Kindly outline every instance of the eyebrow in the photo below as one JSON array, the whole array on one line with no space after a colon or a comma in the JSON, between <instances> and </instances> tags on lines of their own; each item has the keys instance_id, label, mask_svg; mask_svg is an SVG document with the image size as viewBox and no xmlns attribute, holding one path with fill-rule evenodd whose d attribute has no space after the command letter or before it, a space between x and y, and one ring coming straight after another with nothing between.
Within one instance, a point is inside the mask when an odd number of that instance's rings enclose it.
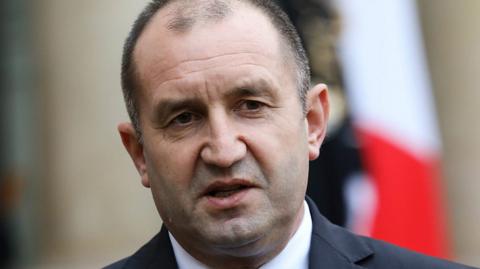
<instances>
[{"instance_id":1,"label":"eyebrow","mask_svg":"<svg viewBox=\"0 0 480 269\"><path fill-rule=\"evenodd\" d=\"M176 100L174 99L162 100L155 105L155 112L154 117L155 121L163 125L170 115L187 108L194 111L200 111L205 110L204 106L200 100L196 98L187 98L185 99Z\"/></svg>"},{"instance_id":2,"label":"eyebrow","mask_svg":"<svg viewBox=\"0 0 480 269\"><path fill-rule=\"evenodd\" d=\"M272 101L275 99L277 90L275 86L271 84L268 80L264 79L257 79L250 79L243 81L241 81L231 89L226 92L225 94L227 97L236 98L248 96L260 97L264 97Z\"/></svg>"},{"instance_id":3,"label":"eyebrow","mask_svg":"<svg viewBox=\"0 0 480 269\"><path fill-rule=\"evenodd\" d=\"M242 97L250 96L255 97L264 97L269 99L273 99L272 92L262 87L258 87L242 86L243 87L238 87L231 90L226 93L227 98L231 98L234 99Z\"/></svg>"}]
</instances>

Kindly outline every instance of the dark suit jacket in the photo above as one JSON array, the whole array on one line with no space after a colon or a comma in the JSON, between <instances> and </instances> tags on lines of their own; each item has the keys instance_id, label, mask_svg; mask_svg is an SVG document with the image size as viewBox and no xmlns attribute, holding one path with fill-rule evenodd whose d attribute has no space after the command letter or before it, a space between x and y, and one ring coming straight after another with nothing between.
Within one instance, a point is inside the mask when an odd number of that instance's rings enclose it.
<instances>
[{"instance_id":1,"label":"dark suit jacket","mask_svg":"<svg viewBox=\"0 0 480 269\"><path fill-rule=\"evenodd\" d=\"M474 268L426 256L400 248L384 242L356 235L342 228L331 223L321 215L314 203L307 196L307 201L311 212L313 227L309 260L309 269L360 269L364 268L379 269L433 269L448 269ZM147 268L174 269L178 268L169 238L167 229L163 227L160 232L149 242L141 248L133 255L108 266L104 269L134 269Z\"/></svg>"}]
</instances>

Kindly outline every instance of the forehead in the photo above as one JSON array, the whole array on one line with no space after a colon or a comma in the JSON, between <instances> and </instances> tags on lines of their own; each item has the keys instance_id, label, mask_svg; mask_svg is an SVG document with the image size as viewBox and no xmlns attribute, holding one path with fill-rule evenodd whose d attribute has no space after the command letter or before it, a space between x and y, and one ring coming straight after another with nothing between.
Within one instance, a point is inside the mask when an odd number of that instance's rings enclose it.
<instances>
[{"instance_id":1,"label":"forehead","mask_svg":"<svg viewBox=\"0 0 480 269\"><path fill-rule=\"evenodd\" d=\"M232 12L219 21L199 21L186 31L174 31L168 29L168 25L175 13L175 5L170 5L157 12L146 27L140 37L134 50L134 61L136 66L138 78L143 87L149 87L149 78L167 75L173 70L180 71L179 66L195 66L196 61L210 60L212 64L223 59L227 59L231 56L243 54L246 58L251 57L256 57L260 60L270 60L270 64L284 66L284 57L279 35L267 17L255 8L237 2L232 8Z\"/></svg>"}]
</instances>

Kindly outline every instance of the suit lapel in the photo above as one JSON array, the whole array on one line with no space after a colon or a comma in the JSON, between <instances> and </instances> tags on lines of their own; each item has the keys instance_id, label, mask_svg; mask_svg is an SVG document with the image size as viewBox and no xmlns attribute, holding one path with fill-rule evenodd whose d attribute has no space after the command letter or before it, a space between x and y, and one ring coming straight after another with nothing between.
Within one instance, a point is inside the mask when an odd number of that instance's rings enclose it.
<instances>
[{"instance_id":1,"label":"suit lapel","mask_svg":"<svg viewBox=\"0 0 480 269\"><path fill-rule=\"evenodd\" d=\"M160 268L165 269L178 269L175 257L171 243L169 238L167 229L163 226L160 232L146 244L127 260L126 265L122 268L129 269L146 269L144 268L152 269L156 269Z\"/></svg>"},{"instance_id":2,"label":"suit lapel","mask_svg":"<svg viewBox=\"0 0 480 269\"><path fill-rule=\"evenodd\" d=\"M343 269L364 268L356 264L356 263L374 254L373 251L357 236L340 227L332 224L325 218L321 215L313 201L308 196L306 199L309 206L312 218L312 234L310 251L309 256L309 269L319 269L328 268Z\"/></svg>"},{"instance_id":3,"label":"suit lapel","mask_svg":"<svg viewBox=\"0 0 480 269\"><path fill-rule=\"evenodd\" d=\"M164 225L162 227L157 244L157 254L148 268L151 269L156 269L160 268L165 269L178 269L178 265L177 265L175 256L170 239L168 235L168 231Z\"/></svg>"}]
</instances>

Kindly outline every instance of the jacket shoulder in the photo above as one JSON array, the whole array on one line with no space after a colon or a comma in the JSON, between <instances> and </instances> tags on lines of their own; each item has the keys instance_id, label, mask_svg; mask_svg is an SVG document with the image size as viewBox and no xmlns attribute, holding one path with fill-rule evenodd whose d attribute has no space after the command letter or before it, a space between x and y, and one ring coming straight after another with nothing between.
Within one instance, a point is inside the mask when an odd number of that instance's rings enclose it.
<instances>
[{"instance_id":1,"label":"jacket shoulder","mask_svg":"<svg viewBox=\"0 0 480 269\"><path fill-rule=\"evenodd\" d=\"M103 269L127 269L154 268L177 269L176 259L172 248L167 229L162 227L161 231L147 243L132 255L107 266Z\"/></svg>"},{"instance_id":2,"label":"jacket shoulder","mask_svg":"<svg viewBox=\"0 0 480 269\"><path fill-rule=\"evenodd\" d=\"M471 267L432 257L399 247L389 243L355 234L343 228L331 223L324 217L320 213L312 200L307 197L306 199L309 206L313 225L310 255L310 268L358 268L381 269L387 268L392 269L467 269Z\"/></svg>"},{"instance_id":3,"label":"jacket shoulder","mask_svg":"<svg viewBox=\"0 0 480 269\"><path fill-rule=\"evenodd\" d=\"M124 268L124 266L128 258L129 257L122 259L111 264L107 266L103 267L103 269L120 269Z\"/></svg>"},{"instance_id":4,"label":"jacket shoulder","mask_svg":"<svg viewBox=\"0 0 480 269\"><path fill-rule=\"evenodd\" d=\"M475 267L472 267L437 258L422 254L396 246L386 242L365 237L359 236L360 240L364 241L373 251L374 254L358 262L357 264L365 267L374 269L381 268L386 268L385 265L389 268L404 268L425 269L429 268L444 269L472 269Z\"/></svg>"}]
</instances>

